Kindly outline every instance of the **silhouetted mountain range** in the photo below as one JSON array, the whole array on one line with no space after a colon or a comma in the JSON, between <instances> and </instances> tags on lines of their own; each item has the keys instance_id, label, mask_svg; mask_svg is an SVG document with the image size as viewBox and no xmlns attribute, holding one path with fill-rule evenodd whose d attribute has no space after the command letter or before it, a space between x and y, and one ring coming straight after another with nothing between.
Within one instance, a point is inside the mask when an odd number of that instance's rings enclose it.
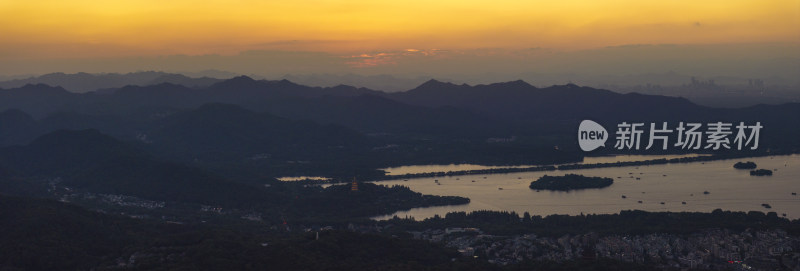
<instances>
[{"instance_id":1,"label":"silhouetted mountain range","mask_svg":"<svg viewBox=\"0 0 800 271\"><path fill-rule=\"evenodd\" d=\"M686 98L697 104L713 107L725 107L736 108L761 104L778 104L798 101L797 93L790 82L774 76L764 79L771 83L768 87L751 85L754 79L728 76L704 77L698 80L712 80L720 85L699 86L692 84L693 76L669 72L661 74L650 73L621 76L583 76L580 81L586 86L599 87L622 93L637 92L647 94ZM105 92L131 85L140 86L148 86L169 83L195 89L205 88L238 75L234 73L210 70L212 71L175 73L148 71L122 74L114 73L78 73L72 74L56 73L27 77L0 77L0 88L17 88L29 84L44 84L52 86L59 86L71 92L83 93L92 91ZM397 77L392 75L324 74L288 74L278 78L304 85L319 87L332 87L340 85L346 85L383 91L389 93L400 92L415 88L424 82L429 81L431 77L420 76L412 78ZM547 75L541 74L521 73L515 77L529 79L533 82L568 82L573 74ZM454 82L456 81L439 79L439 81ZM253 74L257 78L265 78Z\"/></svg>"},{"instance_id":2,"label":"silhouetted mountain range","mask_svg":"<svg viewBox=\"0 0 800 271\"><path fill-rule=\"evenodd\" d=\"M24 143L27 135L61 129L98 129L115 137L131 140L146 136L155 143L158 137L169 138L168 134L185 135L172 143L176 153L179 145L197 152L214 153L214 144L192 143L189 130L202 130L197 120L194 126L184 123L194 119L219 119L215 122L202 123L209 130L242 130L237 135L214 135L236 141L218 149L235 148L240 157L245 149L277 154L265 141L292 139L288 144L278 143L285 152L299 154L308 152L289 151L289 146L315 146L306 148L316 150L323 145L350 146L345 137L354 137L354 131L328 130L318 125L292 126L270 121L275 116L297 120L307 120L326 125L332 124L346 127L364 134L381 136L361 141L360 147L367 148L408 144L409 140L436 140L438 145L460 142L477 144L513 138L513 144L546 148L558 146L567 151L576 151L573 132L582 119L593 119L610 128L623 121L657 122L666 121L672 125L692 121L761 122L765 127L763 145L768 148L796 148L797 143L786 139L800 136L800 120L786 117L800 114L800 104L764 105L739 109L719 109L700 106L682 98L632 93L624 94L570 84L539 88L520 80L486 85L459 85L432 80L406 92L388 93L362 88L340 86L323 88L298 85L287 80L269 81L240 76L213 84L205 88L192 88L168 83L146 86L129 86L84 94L70 93L62 88L43 85L28 85L20 88L0 90L0 110L18 109L40 120L37 128L18 113L6 113L18 120L0 125L0 143L5 145ZM242 110L219 105L203 108L182 118L172 114L198 108L207 103L221 103L241 106L253 114L243 114ZM319 133L329 135L324 137L297 136ZM216 115L229 115L230 123ZM201 113L209 110L222 110L214 113ZM239 121L238 127L227 127ZM188 117L192 114L199 114L204 116ZM297 159L304 155L292 155ZM167 124L171 118L172 128Z\"/></svg>"},{"instance_id":3,"label":"silhouetted mountain range","mask_svg":"<svg viewBox=\"0 0 800 271\"><path fill-rule=\"evenodd\" d=\"M405 78L386 74L376 75L369 75L347 74L342 75L330 74L291 74L282 76L282 79L286 79L304 85L325 87L326 86L334 86L340 84L362 87L390 92L404 91L413 88L430 79L430 77L423 77Z\"/></svg>"},{"instance_id":4,"label":"silhouetted mountain range","mask_svg":"<svg viewBox=\"0 0 800 271\"><path fill-rule=\"evenodd\" d=\"M489 165L545 165L579 161L586 154L577 148L575 133L581 119L597 120L612 133L619 122L703 122L762 122L760 148L751 154L800 153L800 104L762 105L738 109L722 109L700 106L681 98L636 94L622 94L570 84L538 89L523 81L471 86L430 80L407 92L389 93L347 86L311 87L284 81L255 80L242 76L201 86L175 84L183 78L163 78L155 84L129 85L84 93L73 93L62 87L39 84L0 90L0 266L15 269L183 269L312 269L329 268L347 270L396 268L396 262L413 271L442 265L454 270L485 269L475 257L459 258L457 251L408 237L410 227L471 227L509 232L548 229L567 220L580 231L602 229L609 221L621 225L633 225L623 231L658 232L641 218L678 217L673 214L654 215L640 214L561 216L520 220L516 213L477 212L473 219L464 213L430 219L422 224L398 218L378 229L369 217L420 207L469 203L469 198L423 195L402 186L387 187L363 181L386 177L380 168L399 165L469 163ZM792 225L771 212L723 216L718 211L704 216L682 216L683 221L696 226L723 228L748 216L746 226ZM279 176L325 176L337 181L359 180L357 192L347 185L324 188L306 183L278 182ZM328 231L312 225L335 225L337 229L382 230L386 237L369 236L349 231ZM15 198L8 195L56 199L74 204L27 198ZM611 153L610 143L592 154ZM585 227L587 218L596 220L595 227ZM381 255L399 255L388 262ZM474 219L484 224L463 224ZM732 155L750 154L743 150Z\"/></svg>"},{"instance_id":5,"label":"silhouetted mountain range","mask_svg":"<svg viewBox=\"0 0 800 271\"><path fill-rule=\"evenodd\" d=\"M200 88L209 86L222 80L208 77L193 78L180 74L160 72L148 71L146 72L138 72L123 74L113 73L99 74L79 73L73 74L57 73L53 73L22 79L17 79L0 82L0 88L15 88L24 86L30 84L46 84L52 86L59 86L67 90L80 93L112 88L118 88L130 85L137 85L142 86L155 85L163 83L169 83L182 85L193 88Z\"/></svg>"},{"instance_id":6,"label":"silhouetted mountain range","mask_svg":"<svg viewBox=\"0 0 800 271\"><path fill-rule=\"evenodd\" d=\"M431 107L449 106L472 109L486 114L503 118L509 118L515 121L546 120L557 121L594 118L607 119L652 120L677 114L688 117L706 114L708 109L694 104L685 99L661 96L635 94L620 94L605 90L583 87L572 84L542 88L537 88L521 80L509 82L475 86L451 84L434 80L431 80L410 91L391 94L392 98L406 103Z\"/></svg>"}]
</instances>

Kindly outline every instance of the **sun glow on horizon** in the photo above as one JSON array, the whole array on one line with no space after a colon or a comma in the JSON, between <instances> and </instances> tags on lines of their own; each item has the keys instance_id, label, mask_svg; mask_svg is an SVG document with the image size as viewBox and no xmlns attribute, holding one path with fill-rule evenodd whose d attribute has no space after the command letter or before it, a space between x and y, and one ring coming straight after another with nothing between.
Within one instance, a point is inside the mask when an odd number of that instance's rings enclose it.
<instances>
[{"instance_id":1,"label":"sun glow on horizon","mask_svg":"<svg viewBox=\"0 0 800 271\"><path fill-rule=\"evenodd\" d=\"M55 58L62 57L102 57L172 55L234 54L250 50L273 50L335 52L400 51L410 48L443 48L454 49L477 48L502 48L515 49L540 47L561 50L572 50L631 44L688 44L772 42L799 43L800 0L756 1L639 1L625 0L603 1L516 1L512 0L484 1L422 1L418 0L385 2L371 1L256 1L252 0L224 1L217 0L199 1L177 0L173 1L133 0L113 1L4 1L0 3L0 56Z\"/></svg>"}]
</instances>

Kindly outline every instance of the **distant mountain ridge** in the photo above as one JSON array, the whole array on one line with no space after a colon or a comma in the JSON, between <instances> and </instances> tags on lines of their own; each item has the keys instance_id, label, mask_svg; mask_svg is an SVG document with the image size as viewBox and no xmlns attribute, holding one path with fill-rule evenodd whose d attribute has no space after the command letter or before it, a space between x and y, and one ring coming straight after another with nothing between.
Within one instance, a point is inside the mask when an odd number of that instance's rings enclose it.
<instances>
[{"instance_id":1,"label":"distant mountain ridge","mask_svg":"<svg viewBox=\"0 0 800 271\"><path fill-rule=\"evenodd\" d=\"M680 108L683 113L701 111L706 107L698 106L682 98L635 94L620 94L605 90L577 86L572 84L539 88L520 80L486 85L460 85L430 80L409 91L391 93L342 85L331 87L310 87L283 80L276 81L255 80L245 75L214 83L204 88L194 88L166 82L145 86L128 86L83 94L71 94L63 88L40 85L28 85L18 88L0 90L0 110L16 108L40 117L56 111L69 111L81 105L91 110L99 105L118 105L124 108L144 106L194 107L207 103L232 103L259 111L266 105L312 98L339 97L356 97L364 95L371 95L407 104L434 108L453 107L477 111L501 117L535 114L541 116L549 115L561 117L579 118L579 114L563 114L565 109L581 109L573 111L602 111L612 107L624 111L634 107L643 107L651 110L666 105Z\"/></svg>"},{"instance_id":2,"label":"distant mountain ridge","mask_svg":"<svg viewBox=\"0 0 800 271\"><path fill-rule=\"evenodd\" d=\"M697 105L683 98L639 94L635 93L621 94L606 90L579 86L572 84L551 86L546 88L538 88L521 80L483 85L472 86L464 84L460 85L431 80L414 89L404 92L392 93L389 97L405 103L433 107L449 106L467 108L504 118L510 118L516 121L524 121L528 119L571 120L593 118L606 118L655 119L676 114L688 116L706 113L710 109Z\"/></svg>"},{"instance_id":3,"label":"distant mountain ridge","mask_svg":"<svg viewBox=\"0 0 800 271\"><path fill-rule=\"evenodd\" d=\"M181 74L150 71L144 72L136 72L123 74L115 73L94 74L86 73L64 74L66 73L53 73L22 79L15 79L0 82L0 88L6 89L11 88L18 88L30 84L44 84L52 86L59 86L71 92L82 93L104 89L115 88L120 88L129 85L145 86L166 83L182 85L192 88L201 88L206 87L223 80L215 78L205 77L193 78Z\"/></svg>"},{"instance_id":4,"label":"distant mountain ridge","mask_svg":"<svg viewBox=\"0 0 800 271\"><path fill-rule=\"evenodd\" d=\"M386 74L374 75L342 74L344 75L326 74L286 74L280 78L285 79L304 85L325 87L325 86L348 85L391 92L405 91L413 88L430 79L430 77L421 76L415 77L400 77Z\"/></svg>"},{"instance_id":5,"label":"distant mountain ridge","mask_svg":"<svg viewBox=\"0 0 800 271\"><path fill-rule=\"evenodd\" d=\"M62 88L43 85L27 85L20 88L0 90L0 112L17 108L36 119L51 120L68 112L84 118L60 122L61 128L92 128L99 123L110 126L116 121L125 120L134 125L103 131L123 138L132 138L136 136L136 123L146 125L159 116L196 108L208 103L220 103L236 105L257 113L267 113L284 118L309 120L322 124L334 124L344 126L366 134L389 134L422 138L443 138L473 141L491 138L510 138L514 136L532 144L544 144L573 146L574 142L562 135L571 135L581 120L592 119L610 127L624 121L656 122L665 120L675 126L677 122L740 121L760 121L769 127L781 127L781 136L800 135L800 124L796 118L785 119L787 115L800 115L800 104L766 105L737 109L723 109L700 106L682 98L632 93L623 94L571 84L538 88L520 80L484 85L455 84L430 80L409 91L389 93L351 86L313 87L296 84L287 80L255 80L245 75L214 83L206 88L194 88L168 83L146 86L131 86L81 94L69 92ZM544 136L551 141L541 141Z\"/></svg>"}]
</instances>

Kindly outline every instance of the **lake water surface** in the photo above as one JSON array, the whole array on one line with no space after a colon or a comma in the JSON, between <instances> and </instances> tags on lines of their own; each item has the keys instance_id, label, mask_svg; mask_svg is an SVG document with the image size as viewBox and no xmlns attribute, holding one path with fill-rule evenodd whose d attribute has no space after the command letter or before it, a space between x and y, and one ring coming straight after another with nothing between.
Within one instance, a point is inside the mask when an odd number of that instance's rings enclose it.
<instances>
[{"instance_id":1,"label":"lake water surface","mask_svg":"<svg viewBox=\"0 0 800 271\"><path fill-rule=\"evenodd\" d=\"M690 163L536 172L421 178L376 182L385 185L404 185L424 194L458 196L471 198L471 203L465 205L418 208L374 218L387 219L395 216L421 219L456 211L493 210L514 211L520 214L527 211L533 215L566 214L605 214L634 209L649 211L688 211L709 212L718 208L735 211L773 211L793 219L800 218L800 197L791 193L800 193L800 155L789 155ZM614 178L614 184L606 188L564 192L536 191L528 188L529 183L544 175L563 175L569 173ZM758 177L749 175L749 170L737 170L732 167L736 161L755 161L759 168L775 169L773 176ZM607 161L596 161L584 163L602 163L618 161L636 161L618 157L606 157ZM423 166L423 168L404 167L406 173L416 173L431 166ZM665 156L647 156L649 159L633 158L643 160L677 157ZM771 210L763 207L764 203L771 205Z\"/></svg>"},{"instance_id":2,"label":"lake water surface","mask_svg":"<svg viewBox=\"0 0 800 271\"><path fill-rule=\"evenodd\" d=\"M449 164L447 165L417 165L393 167L381 169L387 172L387 175L398 175L437 172L460 171L489 169L510 168L523 168L539 166L541 165L496 166L490 166L471 164ZM584 161L572 164L589 164L608 163L651 160L658 159L669 159L691 157L704 156L704 154L686 154L682 155L622 155L608 156L584 157Z\"/></svg>"}]
</instances>

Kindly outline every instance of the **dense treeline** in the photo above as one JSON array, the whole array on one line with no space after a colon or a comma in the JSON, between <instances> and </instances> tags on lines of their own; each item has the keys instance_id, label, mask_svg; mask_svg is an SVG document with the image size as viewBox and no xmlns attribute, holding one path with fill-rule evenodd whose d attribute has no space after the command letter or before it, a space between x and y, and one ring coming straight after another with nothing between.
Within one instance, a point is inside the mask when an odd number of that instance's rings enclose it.
<instances>
[{"instance_id":1,"label":"dense treeline","mask_svg":"<svg viewBox=\"0 0 800 271\"><path fill-rule=\"evenodd\" d=\"M109 216L89 211L79 207L48 200L37 200L9 197L0 195L0 245L0 266L7 268L17 268L31 270L68 270L87 269L124 253L126 247L140 245L142 236L147 235L148 228L144 224L137 220Z\"/></svg>"},{"instance_id":2,"label":"dense treeline","mask_svg":"<svg viewBox=\"0 0 800 271\"><path fill-rule=\"evenodd\" d=\"M299 229L290 232L243 225L172 224L148 220L138 220L89 211L75 206L54 201L17 198L0 195L0 264L6 269L45 270L104 269L172 270L176 269L197 270L273 270L570 270L640 270L643 266L602 259L561 262L525 262L504 267L490 264L481 258L463 257L453 249L434 243L406 238L404 231L448 227L478 227L486 233L499 235L529 233L545 236L593 232L600 234L640 234L656 232L685 233L713 227L735 229L787 228L791 234L799 234L798 222L779 218L773 213L765 214L758 212L743 213L716 211L709 214L697 213L650 213L639 211L629 211L616 215L558 216L539 217L526 215L521 218L514 213L485 211L469 213L451 213L444 217L417 222L403 219L395 219L381 223L386 230L384 234L367 234L338 230L328 230L305 232Z\"/></svg>"},{"instance_id":3,"label":"dense treeline","mask_svg":"<svg viewBox=\"0 0 800 271\"><path fill-rule=\"evenodd\" d=\"M723 228L735 230L743 230L748 228L759 229L771 229L778 228L786 230L791 234L800 235L800 220L790 220L780 217L774 212L764 213L755 211L747 212L734 212L717 209L710 213L676 212L668 212L622 211L618 214L596 214L572 216L566 215L532 216L526 212L521 218L517 213L493 211L457 212L449 213L444 217L437 216L420 221L396 217L381 223L394 225L396 229L411 230L420 230L428 228L467 227L479 228L489 234L503 235L533 233L543 236L561 236L565 234L574 234L592 232L600 234L637 234L664 233L687 234L710 228Z\"/></svg>"},{"instance_id":4,"label":"dense treeline","mask_svg":"<svg viewBox=\"0 0 800 271\"><path fill-rule=\"evenodd\" d=\"M582 164L575 164L561 165L557 166L557 169L562 170L585 169L597 168L616 167L639 166L679 163L686 163L703 162L738 158L749 157L755 157L773 155L786 155L796 153L796 151L785 150L783 151L775 151L767 153L755 152L721 152L710 155L690 157L686 157L667 159L663 158L643 161L625 161L610 163Z\"/></svg>"},{"instance_id":5,"label":"dense treeline","mask_svg":"<svg viewBox=\"0 0 800 271\"><path fill-rule=\"evenodd\" d=\"M731 159L745 157L754 157L770 155L787 155L794 152L778 151L780 152L762 153L755 153L751 152L739 153L716 153L712 155L676 158L668 159L664 158L639 161L624 161L609 163L579 164L578 163L547 166L517 167L458 171L420 173L397 175L389 175L380 179L385 180L403 179L429 177L470 175L527 172L565 170L587 169L615 167L646 166L651 165L670 164L687 163L702 162Z\"/></svg>"},{"instance_id":6,"label":"dense treeline","mask_svg":"<svg viewBox=\"0 0 800 271\"><path fill-rule=\"evenodd\" d=\"M429 242L341 231L321 231L317 241L315 233L265 231L255 227L239 229L227 226L166 224L154 221L138 220L92 212L76 206L53 201L17 198L0 195L0 266L5 270L80 270L118 268L145 270L274 270L355 270L378 269L405 270L484 270L493 268L488 264L460 258L458 252Z\"/></svg>"},{"instance_id":7,"label":"dense treeline","mask_svg":"<svg viewBox=\"0 0 800 271\"><path fill-rule=\"evenodd\" d=\"M556 166L536 166L532 167L519 167L497 168L470 170L457 171L437 172L419 173L396 175L389 175L383 178L383 180L404 179L432 177L455 176L471 175L496 174L541 171L551 171L556 170Z\"/></svg>"}]
</instances>

